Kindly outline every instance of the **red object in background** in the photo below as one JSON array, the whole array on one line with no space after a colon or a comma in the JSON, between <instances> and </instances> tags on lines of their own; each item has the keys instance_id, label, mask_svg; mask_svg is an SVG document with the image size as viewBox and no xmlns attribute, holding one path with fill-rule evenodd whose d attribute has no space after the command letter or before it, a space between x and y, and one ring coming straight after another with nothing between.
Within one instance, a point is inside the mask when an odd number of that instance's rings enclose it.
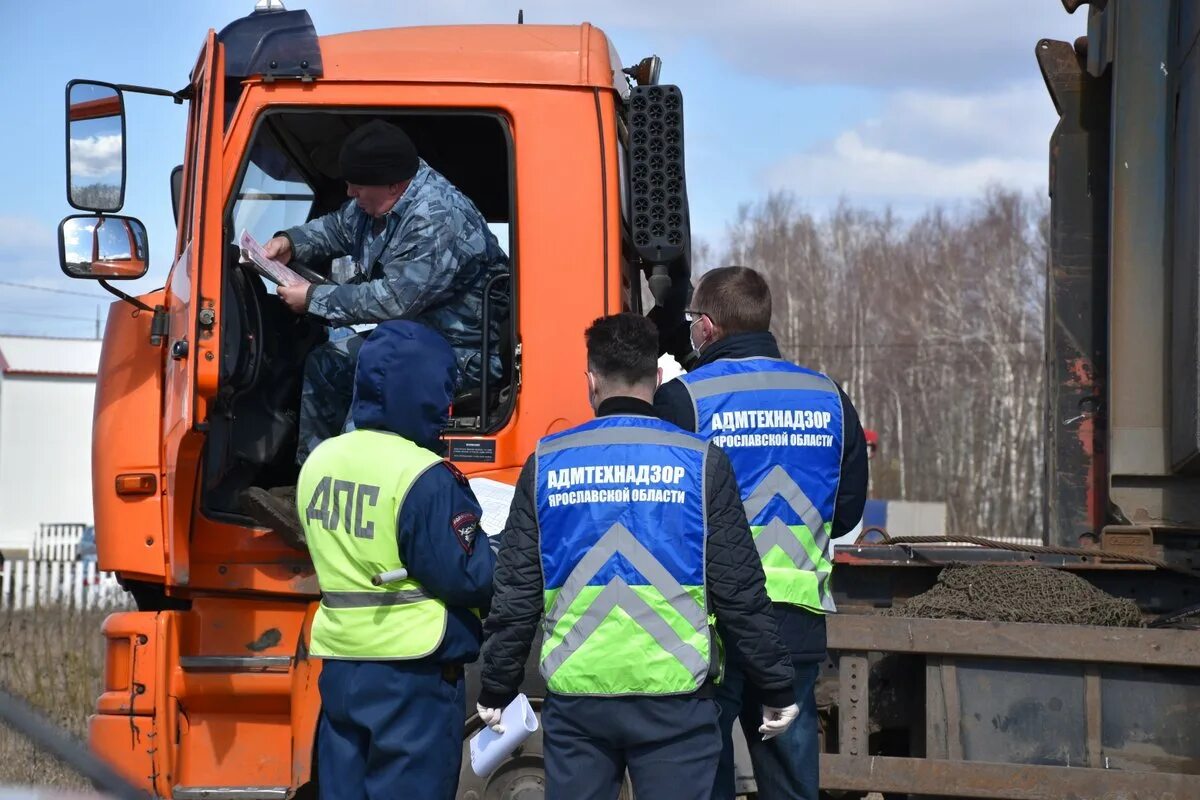
<instances>
[{"instance_id":1,"label":"red object in background","mask_svg":"<svg viewBox=\"0 0 1200 800\"><path fill-rule=\"evenodd\" d=\"M868 458L872 458L874 455L878 446L878 435L875 431L868 429L864 429L864 434L868 452Z\"/></svg>"}]
</instances>

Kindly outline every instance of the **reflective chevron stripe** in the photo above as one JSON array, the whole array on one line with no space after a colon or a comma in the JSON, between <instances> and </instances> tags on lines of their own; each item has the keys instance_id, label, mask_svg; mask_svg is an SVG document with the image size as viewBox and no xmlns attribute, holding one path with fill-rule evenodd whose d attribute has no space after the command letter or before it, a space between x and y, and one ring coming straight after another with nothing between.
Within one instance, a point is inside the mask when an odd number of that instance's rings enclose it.
<instances>
[{"instance_id":1,"label":"reflective chevron stripe","mask_svg":"<svg viewBox=\"0 0 1200 800\"><path fill-rule=\"evenodd\" d=\"M707 613L659 561L621 523L615 523L590 549L573 569L559 591L546 617L555 625L589 582L614 556L621 554L699 634L707 630Z\"/></svg>"},{"instance_id":2,"label":"reflective chevron stripe","mask_svg":"<svg viewBox=\"0 0 1200 800\"><path fill-rule=\"evenodd\" d=\"M696 689L701 685L709 672L709 658L693 645L685 642L673 628L618 575L609 582L571 629L566 632L560 644L542 658L542 674L549 683L560 668L604 622L607 616L616 608L620 608L638 625L651 635L662 649L676 658L693 677Z\"/></svg>"},{"instance_id":3,"label":"reflective chevron stripe","mask_svg":"<svg viewBox=\"0 0 1200 800\"><path fill-rule=\"evenodd\" d=\"M816 507L783 467L776 465L743 502L750 521L758 518L776 496L781 497L803 522L803 528L790 526L776 515L759 528L755 538L756 548L764 563L768 593L773 601L799 605L832 613L836 610L829 584L832 559L829 530ZM769 563L768 554L777 546L791 560L792 568L784 569ZM814 587L810 579L791 574L793 570L816 575L815 596L811 593ZM817 562L805 546L806 537L821 556Z\"/></svg>"},{"instance_id":4,"label":"reflective chevron stripe","mask_svg":"<svg viewBox=\"0 0 1200 800\"><path fill-rule=\"evenodd\" d=\"M680 662L700 687L708 673L710 645L707 611L636 538L627 528L617 522L588 551L571 572L556 596L546 616L546 637L542 662L542 672L548 683L561 666L599 627L614 608L620 608L638 625L653 637L657 645ZM672 626L619 576L613 578L590 604L556 646L546 648L559 622L596 574L617 555L621 556L643 576L658 595L691 626L697 641L705 642L704 652L694 644L684 641Z\"/></svg>"},{"instance_id":5,"label":"reflective chevron stripe","mask_svg":"<svg viewBox=\"0 0 1200 800\"><path fill-rule=\"evenodd\" d=\"M825 529L825 523L816 507L803 491L782 466L776 465L744 501L747 518L753 521L761 514L773 497L778 495L794 510L811 532L815 543L822 552L826 552L828 545L828 536Z\"/></svg>"},{"instance_id":6,"label":"reflective chevron stripe","mask_svg":"<svg viewBox=\"0 0 1200 800\"><path fill-rule=\"evenodd\" d=\"M760 557L765 557L772 548L777 546L790 557L797 568L803 570L815 571L817 567L804 547L791 528L778 518L773 518L759 533L755 539L756 547Z\"/></svg>"},{"instance_id":7,"label":"reflective chevron stripe","mask_svg":"<svg viewBox=\"0 0 1200 800\"><path fill-rule=\"evenodd\" d=\"M831 572L818 572L818 588L822 609L828 613L836 613L836 606L834 602L830 585L832 574Z\"/></svg>"}]
</instances>

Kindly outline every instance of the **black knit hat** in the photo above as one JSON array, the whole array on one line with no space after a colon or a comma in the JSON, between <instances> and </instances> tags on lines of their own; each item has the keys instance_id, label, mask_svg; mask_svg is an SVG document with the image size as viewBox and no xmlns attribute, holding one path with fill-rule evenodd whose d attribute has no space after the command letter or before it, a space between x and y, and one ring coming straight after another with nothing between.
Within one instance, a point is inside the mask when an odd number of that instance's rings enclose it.
<instances>
[{"instance_id":1,"label":"black knit hat","mask_svg":"<svg viewBox=\"0 0 1200 800\"><path fill-rule=\"evenodd\" d=\"M343 179L349 183L380 186L404 182L412 178L418 169L418 156L414 145L405 132L395 125L376 119L358 127L347 136L340 151L339 164Z\"/></svg>"}]
</instances>

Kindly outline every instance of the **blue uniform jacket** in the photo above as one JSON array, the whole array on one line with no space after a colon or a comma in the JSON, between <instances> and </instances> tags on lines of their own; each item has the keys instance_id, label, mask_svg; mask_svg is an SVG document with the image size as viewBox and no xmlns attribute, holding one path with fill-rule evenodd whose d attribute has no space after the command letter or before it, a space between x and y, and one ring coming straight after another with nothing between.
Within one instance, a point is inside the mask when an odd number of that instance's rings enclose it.
<instances>
[{"instance_id":1,"label":"blue uniform jacket","mask_svg":"<svg viewBox=\"0 0 1200 800\"><path fill-rule=\"evenodd\" d=\"M448 623L442 643L429 658L440 663L467 663L478 658L481 639L481 622L472 609L486 610L491 601L494 553L480 524L481 510L464 476L445 462L428 469L413 483L398 512L398 539L400 555L412 578L448 606ZM435 331L411 322L386 322L371 333L371 347L364 347L359 357L352 417L355 428L393 432L438 453L440 432L445 424L458 369L452 352Z\"/></svg>"}]
</instances>

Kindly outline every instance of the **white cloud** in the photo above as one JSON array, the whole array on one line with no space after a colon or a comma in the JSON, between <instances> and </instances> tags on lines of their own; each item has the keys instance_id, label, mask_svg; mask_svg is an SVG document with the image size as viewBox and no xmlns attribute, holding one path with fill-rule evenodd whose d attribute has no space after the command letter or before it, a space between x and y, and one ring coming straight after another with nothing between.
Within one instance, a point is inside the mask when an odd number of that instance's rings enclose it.
<instances>
[{"instance_id":1,"label":"white cloud","mask_svg":"<svg viewBox=\"0 0 1200 800\"><path fill-rule=\"evenodd\" d=\"M863 128L863 136L868 141L936 155L943 159L965 158L983 152L1006 158L1046 153L1050 133L1056 121L1051 100L1042 82L1026 82L993 91L958 94L951 94L920 90L901 90L889 95L878 118Z\"/></svg>"},{"instance_id":2,"label":"white cloud","mask_svg":"<svg viewBox=\"0 0 1200 800\"><path fill-rule=\"evenodd\" d=\"M761 177L764 184L771 189L787 189L821 207L842 197L871 204L889 203L900 208L923 206L930 202L976 197L986 186L995 184L1024 191L1046 190L1048 142L1056 118L1042 88L1032 84L977 94L941 94L923 91L902 91L889 96L880 115L802 152L786 156Z\"/></svg>"},{"instance_id":3,"label":"white cloud","mask_svg":"<svg viewBox=\"0 0 1200 800\"><path fill-rule=\"evenodd\" d=\"M70 142L72 178L97 178L120 173L121 168L122 148L122 138L120 134L72 138Z\"/></svg>"},{"instance_id":4,"label":"white cloud","mask_svg":"<svg viewBox=\"0 0 1200 800\"><path fill-rule=\"evenodd\" d=\"M1086 32L1086 10L1069 16L1054 0L745 0L737 4L712 0L611 0L599 6L590 0L523 0L518 4L481 3L476 0L447 0L439 4L417 5L358 0L344 4L360 23L370 13L383 24L432 24L468 21L513 22L519 5L530 23L576 23L585 19L606 28L643 32L661 52L688 38L704 40L723 60L744 72L792 84L859 85L882 87L962 88L1003 85L1020 78L1038 75L1033 51L1040 37L1072 40ZM639 54L623 53L630 62Z\"/></svg>"},{"instance_id":5,"label":"white cloud","mask_svg":"<svg viewBox=\"0 0 1200 800\"><path fill-rule=\"evenodd\" d=\"M867 144L856 131L848 131L838 136L827 148L790 157L771 171L767 182L774 188L790 188L809 198L831 199L843 196L858 200L883 200L917 198L933 199L958 198L976 195L988 184L997 183L1023 189L1032 189L1045 179L1046 168L1044 163L1028 159L984 156L956 163L941 163L929 157L910 154Z\"/></svg>"}]
</instances>

